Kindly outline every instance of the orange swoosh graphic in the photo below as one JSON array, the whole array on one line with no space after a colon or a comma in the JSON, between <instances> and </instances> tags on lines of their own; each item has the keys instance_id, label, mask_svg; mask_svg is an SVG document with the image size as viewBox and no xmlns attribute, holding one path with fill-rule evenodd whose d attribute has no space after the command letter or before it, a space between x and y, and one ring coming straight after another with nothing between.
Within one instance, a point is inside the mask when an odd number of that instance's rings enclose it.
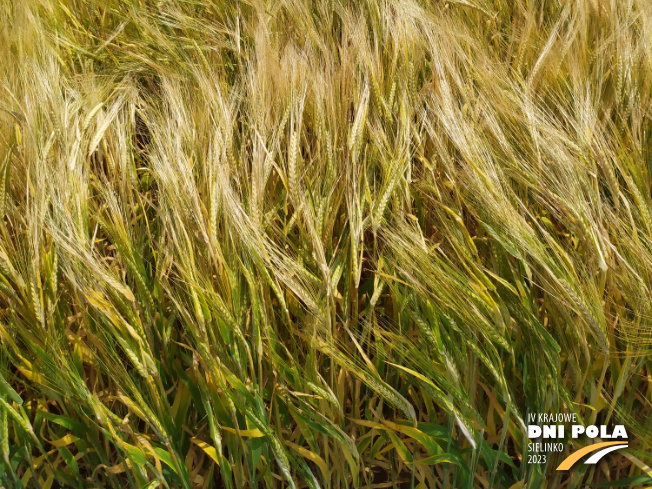
<instances>
[{"instance_id":1,"label":"orange swoosh graphic","mask_svg":"<svg viewBox=\"0 0 652 489\"><path fill-rule=\"evenodd\" d=\"M559 471L568 470L576 462L585 455L589 453L597 450L601 448L624 443L623 441L617 441L615 442L605 442L593 444L583 448L575 452L570 455L558 466L556 470Z\"/></svg>"}]
</instances>

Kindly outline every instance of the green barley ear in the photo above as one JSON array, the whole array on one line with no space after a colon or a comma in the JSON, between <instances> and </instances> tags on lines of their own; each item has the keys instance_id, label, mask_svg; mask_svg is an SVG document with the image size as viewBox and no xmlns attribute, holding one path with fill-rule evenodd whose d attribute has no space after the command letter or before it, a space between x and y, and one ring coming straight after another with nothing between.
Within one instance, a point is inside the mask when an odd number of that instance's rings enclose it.
<instances>
[{"instance_id":1,"label":"green barley ear","mask_svg":"<svg viewBox=\"0 0 652 489\"><path fill-rule=\"evenodd\" d=\"M362 139L365 128L367 117L367 113L369 97L369 87L368 83L365 83L365 87L362 93L358 106L354 121L349 134L349 149L351 153L351 160L353 165L357 164L359 155L361 148Z\"/></svg>"},{"instance_id":2,"label":"green barley ear","mask_svg":"<svg viewBox=\"0 0 652 489\"><path fill-rule=\"evenodd\" d=\"M24 412L20 413L10 404L0 397L0 408L27 434L38 443L38 440L32 426L27 418L24 414Z\"/></svg>"},{"instance_id":3,"label":"green barley ear","mask_svg":"<svg viewBox=\"0 0 652 489\"><path fill-rule=\"evenodd\" d=\"M11 151L7 151L3 162L0 166L0 219L4 219L8 196L8 189L10 182L10 163Z\"/></svg>"},{"instance_id":4,"label":"green barley ear","mask_svg":"<svg viewBox=\"0 0 652 489\"><path fill-rule=\"evenodd\" d=\"M291 135L290 144L288 150L288 176L289 192L294 204L294 205L298 212L301 206L300 189L300 181L299 176L298 161L300 157L299 152L299 140L298 142L299 135L294 130Z\"/></svg>"},{"instance_id":5,"label":"green barley ear","mask_svg":"<svg viewBox=\"0 0 652 489\"><path fill-rule=\"evenodd\" d=\"M0 442L0 449L2 452L3 461L7 467L10 465L10 457L9 432L8 417L6 409L0 409L0 435L2 436L2 440Z\"/></svg>"}]
</instances>

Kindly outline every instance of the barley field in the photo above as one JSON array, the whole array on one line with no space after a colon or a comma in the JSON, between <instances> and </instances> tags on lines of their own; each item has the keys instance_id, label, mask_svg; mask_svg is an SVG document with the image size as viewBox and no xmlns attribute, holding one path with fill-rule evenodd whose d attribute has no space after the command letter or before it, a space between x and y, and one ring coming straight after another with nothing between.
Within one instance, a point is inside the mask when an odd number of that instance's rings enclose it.
<instances>
[{"instance_id":1,"label":"barley field","mask_svg":"<svg viewBox=\"0 0 652 489\"><path fill-rule=\"evenodd\" d=\"M242 488L563 489L652 486L652 3L645 0L38 0L0 0L0 488L238 489ZM579 464L567 472L554 470L566 456L596 440L564 438L562 453L549 453L545 463L530 463L529 414L566 413L583 425L626 426L629 446L592 465Z\"/></svg>"}]
</instances>

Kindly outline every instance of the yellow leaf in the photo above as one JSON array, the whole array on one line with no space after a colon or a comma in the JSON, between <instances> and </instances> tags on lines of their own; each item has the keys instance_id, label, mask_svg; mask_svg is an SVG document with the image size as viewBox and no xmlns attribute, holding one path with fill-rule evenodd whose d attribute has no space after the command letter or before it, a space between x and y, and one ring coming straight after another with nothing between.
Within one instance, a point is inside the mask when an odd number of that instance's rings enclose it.
<instances>
[{"instance_id":1,"label":"yellow leaf","mask_svg":"<svg viewBox=\"0 0 652 489\"><path fill-rule=\"evenodd\" d=\"M433 388L440 392L441 392L441 389L425 376L422 374L406 367L396 364L389 362L387 363L404 371L411 374L429 385Z\"/></svg>"},{"instance_id":2,"label":"yellow leaf","mask_svg":"<svg viewBox=\"0 0 652 489\"><path fill-rule=\"evenodd\" d=\"M631 461L643 471L647 475L652 478L652 468L650 467L638 458L632 454L626 451L623 451L622 454Z\"/></svg>"},{"instance_id":3,"label":"yellow leaf","mask_svg":"<svg viewBox=\"0 0 652 489\"><path fill-rule=\"evenodd\" d=\"M38 384L43 385L47 382L44 376L38 373L34 372L31 371L17 365L17 369L29 380Z\"/></svg>"},{"instance_id":4,"label":"yellow leaf","mask_svg":"<svg viewBox=\"0 0 652 489\"><path fill-rule=\"evenodd\" d=\"M48 471L48 476L46 480L41 486L42 489L50 489L52 486L55 477L53 473L46 469L47 473Z\"/></svg>"},{"instance_id":5,"label":"yellow leaf","mask_svg":"<svg viewBox=\"0 0 652 489\"><path fill-rule=\"evenodd\" d=\"M216 449L210 445L196 438L192 438L191 441L201 448L219 467L220 464Z\"/></svg>"},{"instance_id":6,"label":"yellow leaf","mask_svg":"<svg viewBox=\"0 0 652 489\"><path fill-rule=\"evenodd\" d=\"M320 469L325 480L328 480L329 476L328 468L323 458L311 451L307 449L288 441L284 441L286 445L293 449L302 456L314 462Z\"/></svg>"},{"instance_id":7,"label":"yellow leaf","mask_svg":"<svg viewBox=\"0 0 652 489\"><path fill-rule=\"evenodd\" d=\"M107 466L102 464L97 467L97 469L103 469L107 472L114 475L120 474L125 472L125 467L123 463L122 463L112 466Z\"/></svg>"},{"instance_id":8,"label":"yellow leaf","mask_svg":"<svg viewBox=\"0 0 652 489\"><path fill-rule=\"evenodd\" d=\"M145 421L149 421L147 417L139 407L129 398L122 393L118 391L117 396L112 397L118 399L122 402L128 407L140 418Z\"/></svg>"},{"instance_id":9,"label":"yellow leaf","mask_svg":"<svg viewBox=\"0 0 652 489\"><path fill-rule=\"evenodd\" d=\"M386 426L376 422L369 421L358 419L349 418L351 421L359 425L368 427L383 430L387 430Z\"/></svg>"},{"instance_id":10,"label":"yellow leaf","mask_svg":"<svg viewBox=\"0 0 652 489\"><path fill-rule=\"evenodd\" d=\"M245 436L253 438L263 437L264 435L259 429L255 428L254 429L236 430L230 427L220 426L224 430L234 434L238 434L240 436Z\"/></svg>"},{"instance_id":11,"label":"yellow leaf","mask_svg":"<svg viewBox=\"0 0 652 489\"><path fill-rule=\"evenodd\" d=\"M49 443L58 448L69 445L79 440L79 438L71 434L69 434L57 440L55 440L49 441Z\"/></svg>"}]
</instances>

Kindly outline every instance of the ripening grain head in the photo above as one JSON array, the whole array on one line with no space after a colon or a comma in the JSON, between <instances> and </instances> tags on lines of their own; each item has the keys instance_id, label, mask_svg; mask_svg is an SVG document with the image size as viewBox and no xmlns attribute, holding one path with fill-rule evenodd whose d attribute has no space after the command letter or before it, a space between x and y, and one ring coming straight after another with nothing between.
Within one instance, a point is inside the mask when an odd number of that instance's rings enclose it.
<instances>
[{"instance_id":1,"label":"ripening grain head","mask_svg":"<svg viewBox=\"0 0 652 489\"><path fill-rule=\"evenodd\" d=\"M650 464L650 352L652 348L652 202L650 193L651 9L647 2L439 1L138 2L3 2L0 16L0 486L177 488L316 487L581 487L631 477L632 484L650 484L641 468ZM582 423L626 424L630 455L561 478L553 471L564 454L552 454L548 465L527 465L527 413L573 412Z\"/></svg>"}]
</instances>

